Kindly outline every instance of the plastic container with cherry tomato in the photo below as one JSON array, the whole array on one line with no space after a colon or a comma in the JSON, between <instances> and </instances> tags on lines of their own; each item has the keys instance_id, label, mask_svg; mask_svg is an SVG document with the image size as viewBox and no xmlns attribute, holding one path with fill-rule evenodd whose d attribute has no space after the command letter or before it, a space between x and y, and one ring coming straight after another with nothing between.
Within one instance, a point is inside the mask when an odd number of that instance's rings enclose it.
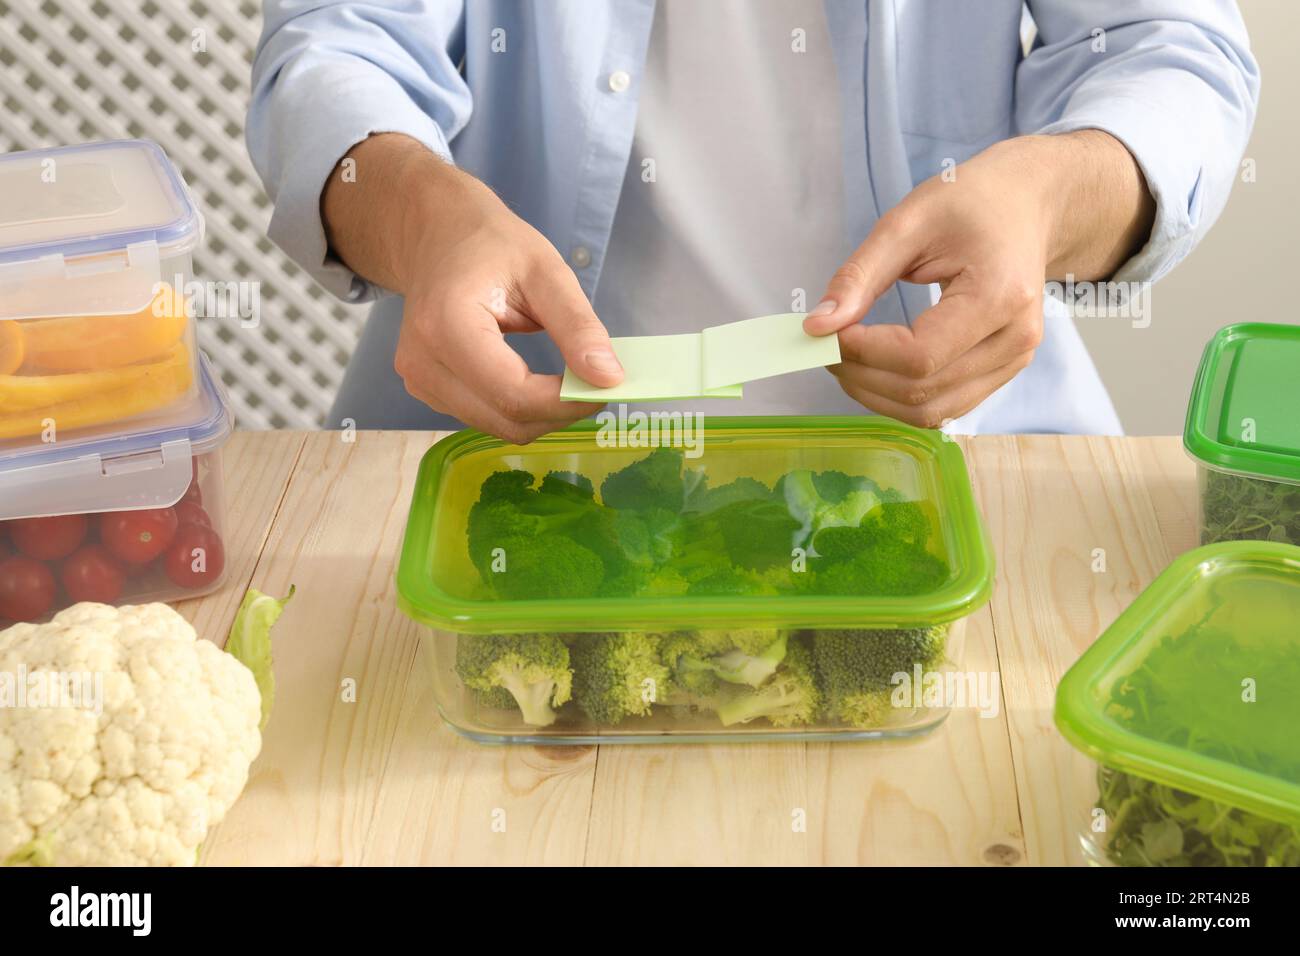
<instances>
[{"instance_id":1,"label":"plastic container with cherry tomato","mask_svg":"<svg viewBox=\"0 0 1300 956\"><path fill-rule=\"evenodd\" d=\"M117 605L179 600L208 593L220 585L226 568L224 493L220 449L232 431L232 417L226 393L205 358L201 361L201 388L195 398L168 426L59 438L56 420L49 431L53 439L0 448L0 629L15 621L39 621L72 604L88 601Z\"/></svg>"}]
</instances>

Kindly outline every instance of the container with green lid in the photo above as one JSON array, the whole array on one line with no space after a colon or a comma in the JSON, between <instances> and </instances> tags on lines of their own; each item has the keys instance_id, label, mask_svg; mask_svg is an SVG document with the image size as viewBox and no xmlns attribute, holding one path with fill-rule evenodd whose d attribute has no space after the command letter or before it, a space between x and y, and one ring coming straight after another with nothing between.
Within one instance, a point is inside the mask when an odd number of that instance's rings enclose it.
<instances>
[{"instance_id":1,"label":"container with green lid","mask_svg":"<svg viewBox=\"0 0 1300 956\"><path fill-rule=\"evenodd\" d=\"M1300 612L1300 548L1269 542L1239 541L1205 546L1180 556L1139 596L1066 674L1058 689L1054 719L1066 739L1098 763L1099 796L1081 832L1085 857L1094 862L1138 866L1300 866Z\"/></svg>"},{"instance_id":2,"label":"container with green lid","mask_svg":"<svg viewBox=\"0 0 1300 956\"><path fill-rule=\"evenodd\" d=\"M1225 326L1206 346L1193 387L1184 432L1184 447L1197 462L1200 499L1200 543L1228 540L1270 540L1300 545L1300 326L1256 323Z\"/></svg>"},{"instance_id":3,"label":"container with green lid","mask_svg":"<svg viewBox=\"0 0 1300 956\"><path fill-rule=\"evenodd\" d=\"M574 743L773 738L865 738L914 734L935 727L954 702L945 694L927 694L960 659L963 619L989 599L993 563L960 449L943 435L872 417L688 418L661 413L657 420L587 421L519 448L470 430L443 439L428 452L419 470L397 576L400 607L427 628L423 644L437 703L444 718L465 736L484 741Z\"/></svg>"}]
</instances>

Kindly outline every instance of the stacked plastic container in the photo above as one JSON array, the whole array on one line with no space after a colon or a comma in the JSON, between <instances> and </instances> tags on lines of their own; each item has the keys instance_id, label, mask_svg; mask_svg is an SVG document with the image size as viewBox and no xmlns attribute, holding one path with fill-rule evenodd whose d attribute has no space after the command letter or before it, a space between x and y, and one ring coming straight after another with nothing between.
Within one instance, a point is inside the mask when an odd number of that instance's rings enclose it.
<instances>
[{"instance_id":1,"label":"stacked plastic container","mask_svg":"<svg viewBox=\"0 0 1300 956\"><path fill-rule=\"evenodd\" d=\"M81 599L123 604L203 594L218 584L225 567L220 449L232 426L227 397L196 348L194 323L186 307L192 252L202 240L203 221L180 175L160 148L144 141L120 141L11 154L0 158L0 625L16 620L37 620Z\"/></svg>"},{"instance_id":2,"label":"stacked plastic container","mask_svg":"<svg viewBox=\"0 0 1300 956\"><path fill-rule=\"evenodd\" d=\"M965 617L985 603L992 587L992 559L959 446L938 434L871 417L713 418L693 439L649 448L647 437L588 421L519 448L473 431L449 436L430 449L419 470L397 578L400 607L427 628L422 645L438 708L451 727L480 741L567 743L766 739L858 739L916 734L931 729L960 701L941 689L968 684L943 679L960 665Z\"/></svg>"},{"instance_id":3,"label":"stacked plastic container","mask_svg":"<svg viewBox=\"0 0 1300 956\"><path fill-rule=\"evenodd\" d=\"M1258 323L1227 325L1208 343L1199 366L1189 403L1184 434L1184 447L1197 464L1200 502L1200 543L1230 540L1267 540L1300 545L1300 326Z\"/></svg>"},{"instance_id":4,"label":"stacked plastic container","mask_svg":"<svg viewBox=\"0 0 1300 956\"><path fill-rule=\"evenodd\" d=\"M1137 599L1067 673L1058 690L1055 718L1065 738L1097 762L1097 797L1079 830L1086 861L1127 866L1300 866L1300 660L1300 548L1269 542L1239 541L1209 545L1180 556Z\"/></svg>"}]
</instances>

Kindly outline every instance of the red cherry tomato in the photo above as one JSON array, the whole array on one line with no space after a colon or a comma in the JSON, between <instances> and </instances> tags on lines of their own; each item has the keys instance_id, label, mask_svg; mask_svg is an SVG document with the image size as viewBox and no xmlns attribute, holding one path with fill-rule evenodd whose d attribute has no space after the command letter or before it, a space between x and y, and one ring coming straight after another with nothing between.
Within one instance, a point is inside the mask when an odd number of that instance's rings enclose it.
<instances>
[{"instance_id":1,"label":"red cherry tomato","mask_svg":"<svg viewBox=\"0 0 1300 956\"><path fill-rule=\"evenodd\" d=\"M199 588L214 582L220 577L224 569L224 548L221 538L212 528L197 524L187 524L178 530L163 559L163 565L166 575L174 584L187 589Z\"/></svg>"},{"instance_id":2,"label":"red cherry tomato","mask_svg":"<svg viewBox=\"0 0 1300 956\"><path fill-rule=\"evenodd\" d=\"M42 617L54 606L56 587L54 577L48 566L41 562L28 557L16 556L0 562L0 618L30 622Z\"/></svg>"},{"instance_id":3,"label":"red cherry tomato","mask_svg":"<svg viewBox=\"0 0 1300 956\"><path fill-rule=\"evenodd\" d=\"M207 527L212 527L212 523L208 514L198 502L183 499L174 506L179 525L195 524Z\"/></svg>"},{"instance_id":4,"label":"red cherry tomato","mask_svg":"<svg viewBox=\"0 0 1300 956\"><path fill-rule=\"evenodd\" d=\"M126 575L122 566L102 545L89 544L81 547L63 562L60 574L61 583L69 597L75 602L88 601L107 604L114 603L120 598Z\"/></svg>"},{"instance_id":5,"label":"red cherry tomato","mask_svg":"<svg viewBox=\"0 0 1300 956\"><path fill-rule=\"evenodd\" d=\"M60 560L75 551L85 538L88 524L84 514L50 517L15 519L10 524L11 537L17 550L31 558L43 561Z\"/></svg>"},{"instance_id":6,"label":"red cherry tomato","mask_svg":"<svg viewBox=\"0 0 1300 956\"><path fill-rule=\"evenodd\" d=\"M201 505L202 499L199 459L196 458L192 460L192 480L186 492L182 497L182 501L192 502Z\"/></svg>"},{"instance_id":7,"label":"red cherry tomato","mask_svg":"<svg viewBox=\"0 0 1300 956\"><path fill-rule=\"evenodd\" d=\"M178 520L174 508L169 508L107 513L102 516L99 522L101 541L114 557L131 564L145 564L152 561L165 551L174 539L178 525Z\"/></svg>"}]
</instances>

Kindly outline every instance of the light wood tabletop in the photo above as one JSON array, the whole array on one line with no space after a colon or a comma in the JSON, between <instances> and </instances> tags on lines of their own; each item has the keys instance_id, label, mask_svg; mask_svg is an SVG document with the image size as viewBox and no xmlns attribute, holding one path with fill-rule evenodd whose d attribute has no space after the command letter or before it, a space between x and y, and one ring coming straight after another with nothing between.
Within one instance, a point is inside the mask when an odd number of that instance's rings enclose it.
<instances>
[{"instance_id":1,"label":"light wood tabletop","mask_svg":"<svg viewBox=\"0 0 1300 956\"><path fill-rule=\"evenodd\" d=\"M1195 544L1195 472L1176 438L988 437L961 440L998 561L994 598L970 620L961 667L999 673L1002 694L996 716L958 709L931 734L908 742L563 747L485 746L464 740L440 722L418 653L421 629L397 611L394 572L418 461L438 435L417 432L305 433L240 433L226 446L229 578L221 592L179 606L204 636L222 641L246 586L277 594L299 588L275 632L276 707L244 795L203 846L206 864L608 864L865 864L1060 865L1080 862L1076 836L1094 792L1092 766L1066 744L1052 724L1053 690L1064 671L1173 556Z\"/></svg>"}]
</instances>

